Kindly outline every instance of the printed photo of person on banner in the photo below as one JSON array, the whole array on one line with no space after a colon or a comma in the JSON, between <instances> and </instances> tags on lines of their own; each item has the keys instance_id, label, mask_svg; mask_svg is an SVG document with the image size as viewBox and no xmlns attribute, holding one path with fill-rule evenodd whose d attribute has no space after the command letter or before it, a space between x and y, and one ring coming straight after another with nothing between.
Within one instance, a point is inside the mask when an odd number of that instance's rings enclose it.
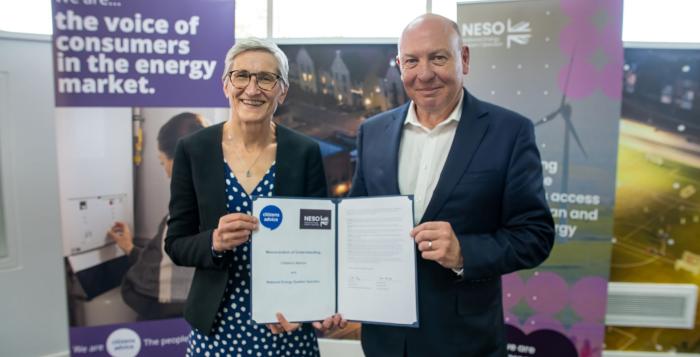
<instances>
[{"instance_id":1,"label":"printed photo of person on banner","mask_svg":"<svg viewBox=\"0 0 700 357\"><path fill-rule=\"evenodd\" d=\"M173 264L163 250L163 243L165 234L167 215L159 222L157 234L142 245L138 245L131 230L126 222L116 221L107 234L128 257L129 268L121 285L121 294L125 303L137 313L140 320L144 320L181 317L193 273L191 268L179 267ZM157 139L159 152L158 157L167 177L171 178L176 143L180 138L193 133L207 125L206 119L196 114L188 112L183 112L173 117L159 129Z\"/></svg>"},{"instance_id":2,"label":"printed photo of person on banner","mask_svg":"<svg viewBox=\"0 0 700 357\"><path fill-rule=\"evenodd\" d=\"M205 122L218 123L227 119L226 102L220 91L220 81L216 73L223 71L222 57L234 40L235 3L231 0L202 1L182 0L175 6L164 0L143 1L123 0L116 2L52 1L54 91L61 225L67 286L71 353L90 355L183 355L190 327L181 317L194 269L176 266L164 251L170 193L169 178L177 140L207 126Z\"/></svg>"}]
</instances>

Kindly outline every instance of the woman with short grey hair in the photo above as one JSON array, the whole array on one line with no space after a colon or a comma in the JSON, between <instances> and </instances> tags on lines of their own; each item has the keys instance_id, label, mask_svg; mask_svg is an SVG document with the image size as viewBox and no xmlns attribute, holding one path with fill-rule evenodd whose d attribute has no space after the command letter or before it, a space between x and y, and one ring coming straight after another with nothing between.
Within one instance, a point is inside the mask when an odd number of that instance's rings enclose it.
<instances>
[{"instance_id":1,"label":"woman with short grey hair","mask_svg":"<svg viewBox=\"0 0 700 357\"><path fill-rule=\"evenodd\" d=\"M234 46L230 48L225 57L225 62L224 71L222 75L222 80L225 80L232 65L234 58L243 52L252 51L263 51L272 54L276 60L280 76L286 88L289 88L288 72L289 74L289 65L287 56L277 45L270 41L264 39L254 38L245 38L243 39L239 39Z\"/></svg>"},{"instance_id":2,"label":"woman with short grey hair","mask_svg":"<svg viewBox=\"0 0 700 357\"><path fill-rule=\"evenodd\" d=\"M279 323L264 326L255 324L251 319L250 297L250 235L258 228L259 220L251 214L253 196L299 196L326 197L327 189L319 145L312 139L273 122L273 113L284 101L289 90L287 57L274 43L260 39L241 39L227 52L222 80L223 92L230 104L229 119L224 123L207 128L180 141L176 150L171 188L170 216L165 248L174 263L196 268L184 315L192 327L187 350L187 356L239 355L244 356L319 356L315 332L309 324L289 323L281 313L277 317ZM325 320L323 326L330 327L341 320L337 315Z\"/></svg>"}]
</instances>

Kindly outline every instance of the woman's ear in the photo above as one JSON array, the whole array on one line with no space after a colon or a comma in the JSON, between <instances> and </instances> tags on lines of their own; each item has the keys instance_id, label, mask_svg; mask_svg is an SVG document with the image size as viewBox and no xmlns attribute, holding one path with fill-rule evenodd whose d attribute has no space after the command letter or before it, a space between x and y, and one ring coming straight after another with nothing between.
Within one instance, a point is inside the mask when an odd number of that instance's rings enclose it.
<instances>
[{"instance_id":1,"label":"woman's ear","mask_svg":"<svg viewBox=\"0 0 700 357\"><path fill-rule=\"evenodd\" d=\"M228 83L225 79L222 84L222 90L224 94L227 99L229 98L228 85Z\"/></svg>"},{"instance_id":2,"label":"woman's ear","mask_svg":"<svg viewBox=\"0 0 700 357\"><path fill-rule=\"evenodd\" d=\"M283 91L281 94L278 98L278 105L282 105L284 102L288 93L288 89L285 85Z\"/></svg>"}]
</instances>

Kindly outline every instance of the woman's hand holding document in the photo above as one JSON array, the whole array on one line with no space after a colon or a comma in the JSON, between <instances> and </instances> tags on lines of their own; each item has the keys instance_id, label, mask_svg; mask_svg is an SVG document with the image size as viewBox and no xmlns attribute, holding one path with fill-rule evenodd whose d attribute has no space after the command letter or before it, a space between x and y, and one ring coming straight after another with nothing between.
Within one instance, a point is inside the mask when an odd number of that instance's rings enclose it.
<instances>
[{"instance_id":1,"label":"woman's hand holding document","mask_svg":"<svg viewBox=\"0 0 700 357\"><path fill-rule=\"evenodd\" d=\"M310 321L324 321L316 326L324 328L344 324L344 319L369 323L417 326L416 275L416 262L414 242L409 234L413 226L413 210L411 198L406 196L355 198L341 200L323 199L303 199L260 197L253 202L253 215L259 219L260 227L252 236L252 318L258 323L279 323L277 313L282 312L287 321L301 322Z\"/></svg>"}]
</instances>

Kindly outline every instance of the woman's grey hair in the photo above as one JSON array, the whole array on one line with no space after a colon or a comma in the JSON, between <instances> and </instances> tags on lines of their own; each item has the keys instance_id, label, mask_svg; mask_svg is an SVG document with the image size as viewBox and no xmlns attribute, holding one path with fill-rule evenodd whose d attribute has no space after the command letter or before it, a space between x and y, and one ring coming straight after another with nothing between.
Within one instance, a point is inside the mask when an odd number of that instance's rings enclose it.
<instances>
[{"instance_id":1,"label":"woman's grey hair","mask_svg":"<svg viewBox=\"0 0 700 357\"><path fill-rule=\"evenodd\" d=\"M224 72L221 79L225 81L229 71L235 58L242 53L250 51L262 51L267 52L273 55L277 61L279 73L285 87L289 88L289 82L288 78L289 66L288 59L285 53L274 43L266 39L254 38L245 38L237 40L233 47L232 46L226 54Z\"/></svg>"}]
</instances>

